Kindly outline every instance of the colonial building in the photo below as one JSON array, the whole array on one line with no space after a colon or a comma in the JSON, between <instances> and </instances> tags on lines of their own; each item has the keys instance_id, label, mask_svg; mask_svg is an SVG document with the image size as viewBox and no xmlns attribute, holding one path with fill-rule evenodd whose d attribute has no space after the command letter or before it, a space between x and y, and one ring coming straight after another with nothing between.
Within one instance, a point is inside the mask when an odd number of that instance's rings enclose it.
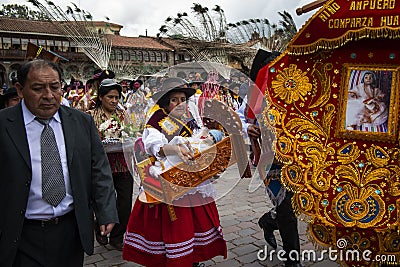
<instances>
[{"instance_id":1,"label":"colonial building","mask_svg":"<svg viewBox=\"0 0 400 267\"><path fill-rule=\"evenodd\" d=\"M67 80L72 76L85 80L89 79L93 74L94 70L98 68L83 52L83 51L77 44L70 40L54 26L54 24L48 21L40 21L19 19L4 17L0 17L0 85L6 84L10 85L12 78L16 76L16 72L26 59L28 43L32 43L61 56L59 64L64 73L64 78ZM105 34L107 38L112 44L109 66L115 69L116 73L123 68L125 74L132 75L140 73L145 74L149 74L176 64L182 61L181 58L185 58L188 62L192 59L184 55L177 55L173 46L159 42L157 38L143 36L137 37L131 37L119 36L122 25L105 22L94 22L93 24L100 34Z\"/></svg>"},{"instance_id":2,"label":"colonial building","mask_svg":"<svg viewBox=\"0 0 400 267\"><path fill-rule=\"evenodd\" d=\"M98 68L94 63L83 51L79 45L70 39L50 21L44 21L17 19L0 16L0 85L5 84L9 86L18 69L27 58L27 51L28 43L32 43L60 56L59 64L63 72L64 79L68 81L72 77L85 81L92 77L94 71ZM193 44L193 40L153 37L146 36L132 37L121 36L120 31L124 26L112 23L96 21L91 24L97 33L106 36L108 42L112 44L108 68L114 70L117 79L134 79L140 74L153 74L160 70L179 64L193 61ZM243 57L245 51L236 45L226 44L216 44L224 46L228 45L229 65L236 68L242 69L237 59ZM185 78L195 70L183 69L180 77ZM197 44L205 47L215 46L215 43L204 43ZM207 74L203 73L203 79Z\"/></svg>"}]
</instances>

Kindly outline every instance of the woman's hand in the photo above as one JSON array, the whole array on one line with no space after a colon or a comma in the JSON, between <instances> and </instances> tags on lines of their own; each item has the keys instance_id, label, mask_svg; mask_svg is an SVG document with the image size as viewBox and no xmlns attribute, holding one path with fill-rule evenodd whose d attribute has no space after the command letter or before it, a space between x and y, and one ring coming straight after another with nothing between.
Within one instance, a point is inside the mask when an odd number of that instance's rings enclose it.
<instances>
[{"instance_id":1,"label":"woman's hand","mask_svg":"<svg viewBox=\"0 0 400 267\"><path fill-rule=\"evenodd\" d=\"M184 162L188 163L188 161L193 160L193 157L194 155L190 149L190 147L188 148L187 146L183 145L178 145L178 155Z\"/></svg>"},{"instance_id":2,"label":"woman's hand","mask_svg":"<svg viewBox=\"0 0 400 267\"><path fill-rule=\"evenodd\" d=\"M182 144L180 145L172 145L166 144L160 149L159 154L162 156L166 157L174 155L178 155L185 163L187 163L191 160L193 160L193 157L194 155L190 149L190 143L189 146L189 150L187 146Z\"/></svg>"}]
</instances>

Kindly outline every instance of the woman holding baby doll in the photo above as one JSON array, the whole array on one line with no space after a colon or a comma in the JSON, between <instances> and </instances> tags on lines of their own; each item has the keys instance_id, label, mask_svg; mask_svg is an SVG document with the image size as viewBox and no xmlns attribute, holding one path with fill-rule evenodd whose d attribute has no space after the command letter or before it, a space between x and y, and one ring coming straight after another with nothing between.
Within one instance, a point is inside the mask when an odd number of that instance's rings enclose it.
<instances>
[{"instance_id":1,"label":"woman holding baby doll","mask_svg":"<svg viewBox=\"0 0 400 267\"><path fill-rule=\"evenodd\" d=\"M346 115L346 129L370 132L387 132L388 128L388 113L387 98L384 92L377 87L377 81L376 74L371 71L365 71L361 79L361 83L355 86L350 90L348 91L348 95Z\"/></svg>"},{"instance_id":2,"label":"woman holding baby doll","mask_svg":"<svg viewBox=\"0 0 400 267\"><path fill-rule=\"evenodd\" d=\"M155 204L141 202L138 197L135 203L128 224L123 251L123 259L147 266L164 266L171 267L175 266L186 267L198 266L198 262L205 261L219 255L226 257L227 252L226 243L223 238L217 209L213 199L214 191L197 189L196 187L179 199L169 204L163 203ZM151 96L160 108L154 112L147 122L143 134L143 141L146 152L151 155L156 157L158 162L164 161L169 156L179 156L182 161L189 162L194 156L188 144L173 145L169 142L176 136L190 137L198 127L194 119L188 116L187 103L188 98L194 94L195 90L189 87L183 78L169 78L164 81L160 91ZM172 204L176 220L170 218L169 209Z\"/></svg>"}]
</instances>

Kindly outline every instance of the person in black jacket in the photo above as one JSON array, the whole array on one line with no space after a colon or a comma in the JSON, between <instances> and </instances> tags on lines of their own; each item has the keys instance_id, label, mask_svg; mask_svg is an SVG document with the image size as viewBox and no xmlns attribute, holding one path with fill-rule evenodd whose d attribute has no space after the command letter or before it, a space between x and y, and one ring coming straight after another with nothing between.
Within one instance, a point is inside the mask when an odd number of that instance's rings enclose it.
<instances>
[{"instance_id":1,"label":"person in black jacket","mask_svg":"<svg viewBox=\"0 0 400 267\"><path fill-rule=\"evenodd\" d=\"M289 254L292 250L297 252L290 255L300 255L300 246L297 223L297 218L294 213L291 201L293 194L284 188L280 181L281 170L282 165L275 159L267 175L268 182L267 183L266 191L274 207L263 215L258 221L258 225L262 228L266 242L275 249L277 249L277 242L273 231L278 230L281 236L286 259L285 266L290 267L301 267L300 259L290 259ZM259 71L280 54L277 52L268 52L263 50L259 50L254 60L250 73L250 78L255 82ZM246 118L246 114L247 96L244 100L238 111L240 117L242 121L243 131L251 138L259 139L261 135L260 128L254 120L251 124ZM251 159L254 164L258 163Z\"/></svg>"}]
</instances>

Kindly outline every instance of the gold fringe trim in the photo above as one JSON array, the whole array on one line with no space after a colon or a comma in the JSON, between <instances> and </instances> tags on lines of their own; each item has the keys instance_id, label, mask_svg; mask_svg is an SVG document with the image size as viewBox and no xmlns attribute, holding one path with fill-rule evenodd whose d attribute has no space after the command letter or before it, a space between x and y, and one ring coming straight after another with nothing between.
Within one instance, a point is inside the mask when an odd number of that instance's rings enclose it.
<instances>
[{"instance_id":1,"label":"gold fringe trim","mask_svg":"<svg viewBox=\"0 0 400 267\"><path fill-rule=\"evenodd\" d=\"M312 243L315 249L315 250L319 252L328 250L332 245L321 242L313 235L311 229L312 225L308 223L305 236L307 237L308 241ZM343 262L339 262L339 258L336 262L341 267L350 267Z\"/></svg>"},{"instance_id":2,"label":"gold fringe trim","mask_svg":"<svg viewBox=\"0 0 400 267\"><path fill-rule=\"evenodd\" d=\"M317 238L315 238L311 231L311 229L312 225L308 223L306 231L306 235L305 236L307 237L308 241L312 243L316 250L320 252L329 248L330 246L321 242L318 241Z\"/></svg>"},{"instance_id":3,"label":"gold fringe trim","mask_svg":"<svg viewBox=\"0 0 400 267\"><path fill-rule=\"evenodd\" d=\"M303 55L313 53L319 50L326 50L335 49L343 46L347 43L351 41L357 41L365 38L374 39L382 38L389 39L400 39L400 28L380 27L382 28L364 28L357 30L352 30L348 31L343 35L339 37L334 39L330 39L322 38L311 44L303 45L288 45L287 50L289 55Z\"/></svg>"}]
</instances>

